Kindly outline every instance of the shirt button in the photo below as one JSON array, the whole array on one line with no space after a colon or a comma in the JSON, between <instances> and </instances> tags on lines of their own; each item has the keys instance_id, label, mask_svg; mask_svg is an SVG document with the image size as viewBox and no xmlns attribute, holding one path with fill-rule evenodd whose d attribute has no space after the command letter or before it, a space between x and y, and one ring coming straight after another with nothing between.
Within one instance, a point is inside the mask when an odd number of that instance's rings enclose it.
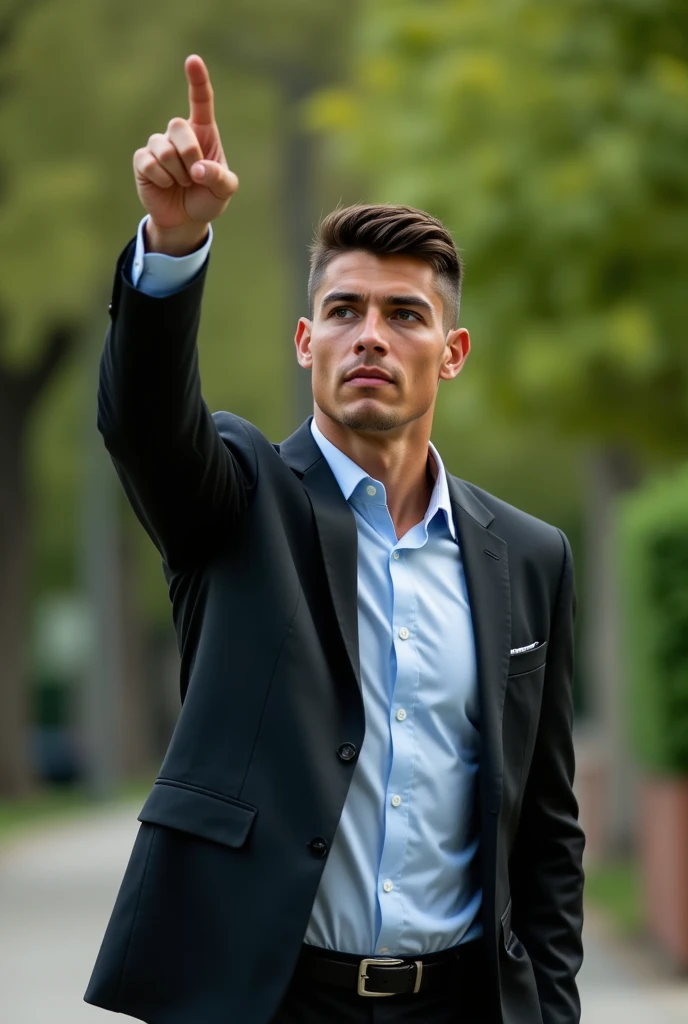
<instances>
[{"instance_id":1,"label":"shirt button","mask_svg":"<svg viewBox=\"0 0 688 1024\"><path fill-rule=\"evenodd\" d=\"M396 717L398 721L403 721L407 718L407 713L405 709L401 708L396 711Z\"/></svg>"},{"instance_id":2,"label":"shirt button","mask_svg":"<svg viewBox=\"0 0 688 1024\"><path fill-rule=\"evenodd\" d=\"M400 639L404 640L408 639L410 635L410 631L406 627L402 627L399 631L398 635L399 635Z\"/></svg>"},{"instance_id":3,"label":"shirt button","mask_svg":"<svg viewBox=\"0 0 688 1024\"><path fill-rule=\"evenodd\" d=\"M394 550L393 555L394 560L399 560L400 556L399 552Z\"/></svg>"},{"instance_id":4,"label":"shirt button","mask_svg":"<svg viewBox=\"0 0 688 1024\"><path fill-rule=\"evenodd\" d=\"M402 802L402 798L398 795L394 795L391 800L392 806L396 808L400 806Z\"/></svg>"},{"instance_id":5,"label":"shirt button","mask_svg":"<svg viewBox=\"0 0 688 1024\"><path fill-rule=\"evenodd\" d=\"M372 497L376 495L377 491L376 487L372 485L367 485L366 490L367 494Z\"/></svg>"},{"instance_id":6,"label":"shirt button","mask_svg":"<svg viewBox=\"0 0 688 1024\"><path fill-rule=\"evenodd\" d=\"M383 890L388 893L393 890L393 884L391 880L386 880L383 884Z\"/></svg>"}]
</instances>

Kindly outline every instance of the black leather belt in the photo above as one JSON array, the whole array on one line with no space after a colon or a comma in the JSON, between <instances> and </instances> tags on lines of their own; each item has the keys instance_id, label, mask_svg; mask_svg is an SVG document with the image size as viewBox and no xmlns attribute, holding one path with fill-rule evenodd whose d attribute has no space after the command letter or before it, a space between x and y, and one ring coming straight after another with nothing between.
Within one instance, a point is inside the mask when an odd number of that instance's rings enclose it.
<instances>
[{"instance_id":1,"label":"black leather belt","mask_svg":"<svg viewBox=\"0 0 688 1024\"><path fill-rule=\"evenodd\" d=\"M365 997L378 997L426 992L442 988L464 976L470 976L473 982L479 982L484 962L484 945L481 939L439 953L416 957L360 957L353 955L331 951L304 944L293 978L299 984L306 982L345 988Z\"/></svg>"}]
</instances>

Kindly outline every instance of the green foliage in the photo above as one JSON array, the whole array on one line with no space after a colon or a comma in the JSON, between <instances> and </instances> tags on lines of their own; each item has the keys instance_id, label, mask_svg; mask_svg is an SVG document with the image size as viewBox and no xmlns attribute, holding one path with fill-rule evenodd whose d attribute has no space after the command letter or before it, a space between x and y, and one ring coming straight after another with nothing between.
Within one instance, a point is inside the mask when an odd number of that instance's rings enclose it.
<instances>
[{"instance_id":1,"label":"green foliage","mask_svg":"<svg viewBox=\"0 0 688 1024\"><path fill-rule=\"evenodd\" d=\"M150 46L169 6L154 0L144 8L130 0L93 4L85 0L44 0L19 9L11 45L3 55L3 71L10 83L0 101L2 194L0 198L0 307L9 327L0 338L0 359L5 367L30 368L39 354L46 328L61 318L79 322L91 309L109 259L113 238L121 233L123 220L136 214L136 200L130 189L130 153L148 137L159 89L169 84L173 64L181 63L173 49L158 53ZM156 79L151 87L150 60L155 53ZM188 18L178 24L180 36L188 24Z\"/></svg>"},{"instance_id":2,"label":"green foliage","mask_svg":"<svg viewBox=\"0 0 688 1024\"><path fill-rule=\"evenodd\" d=\"M442 217L459 242L467 266L463 322L472 329L481 357L474 365L490 396L504 412L596 440L625 443L650 454L684 455L688 448L688 350L684 338L688 301L688 174L688 7L680 0L616 0L602 4L593 0L438 0L420 5L410 0L383 0L363 6L363 23L352 69L353 87L326 91L310 107L311 126L334 135L337 153L373 176L375 200L412 203Z\"/></svg>"},{"instance_id":3,"label":"green foliage","mask_svg":"<svg viewBox=\"0 0 688 1024\"><path fill-rule=\"evenodd\" d=\"M636 751L643 765L651 771L688 774L688 466L671 477L658 480L625 500L620 517L621 555L625 586L627 670L630 682L630 710Z\"/></svg>"}]
</instances>

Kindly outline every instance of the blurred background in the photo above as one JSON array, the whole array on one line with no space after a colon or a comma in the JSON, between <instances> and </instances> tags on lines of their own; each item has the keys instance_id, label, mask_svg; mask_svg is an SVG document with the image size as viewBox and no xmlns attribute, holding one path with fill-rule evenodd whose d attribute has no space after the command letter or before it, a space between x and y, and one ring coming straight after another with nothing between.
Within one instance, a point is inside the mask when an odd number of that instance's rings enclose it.
<instances>
[{"instance_id":1,"label":"blurred background","mask_svg":"<svg viewBox=\"0 0 688 1024\"><path fill-rule=\"evenodd\" d=\"M359 201L410 203L439 216L451 230L466 264L461 323L470 329L474 353L458 381L441 389L433 437L449 470L565 530L575 551L578 597L576 700L577 789L586 832L591 961L583 975L590 1023L624 1008L628 1022L648 992L656 1022L687 1020L688 962L688 216L688 6L681 0L247 0L0 0L0 912L4 965L0 970L0 1017L9 1024L32 1024L40 1018L23 985L45 938L55 936L42 976L51 1007L81 997L130 846L137 810L154 778L178 713L177 655L159 558L127 507L95 428L96 376L116 258L141 219L131 171L132 153L174 116L188 114L183 58L198 51L209 65L227 158L242 187L216 232L201 333L201 366L207 403L251 419L275 442L287 436L310 411L310 381L295 363L291 339L298 316L306 313L307 249L315 223L335 205ZM80 912L87 932L62 948L67 918L76 937ZM95 1009L71 1006L70 1020L97 1018Z\"/></svg>"}]
</instances>

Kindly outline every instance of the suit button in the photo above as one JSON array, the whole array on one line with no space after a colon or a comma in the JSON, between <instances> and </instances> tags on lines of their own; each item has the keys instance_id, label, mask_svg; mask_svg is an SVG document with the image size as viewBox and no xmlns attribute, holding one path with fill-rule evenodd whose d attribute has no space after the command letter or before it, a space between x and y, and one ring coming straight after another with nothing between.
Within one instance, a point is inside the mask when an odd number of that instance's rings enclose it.
<instances>
[{"instance_id":1,"label":"suit button","mask_svg":"<svg viewBox=\"0 0 688 1024\"><path fill-rule=\"evenodd\" d=\"M351 761L356 757L357 751L355 745L349 742L341 744L337 750L337 754L342 761L347 762Z\"/></svg>"},{"instance_id":2,"label":"suit button","mask_svg":"<svg viewBox=\"0 0 688 1024\"><path fill-rule=\"evenodd\" d=\"M312 855L317 858L322 858L326 856L328 852L328 845L324 838L320 837L315 837L308 843L308 847Z\"/></svg>"},{"instance_id":3,"label":"suit button","mask_svg":"<svg viewBox=\"0 0 688 1024\"><path fill-rule=\"evenodd\" d=\"M114 306L112 302L111 301L108 305L108 313L112 318Z\"/></svg>"}]
</instances>

